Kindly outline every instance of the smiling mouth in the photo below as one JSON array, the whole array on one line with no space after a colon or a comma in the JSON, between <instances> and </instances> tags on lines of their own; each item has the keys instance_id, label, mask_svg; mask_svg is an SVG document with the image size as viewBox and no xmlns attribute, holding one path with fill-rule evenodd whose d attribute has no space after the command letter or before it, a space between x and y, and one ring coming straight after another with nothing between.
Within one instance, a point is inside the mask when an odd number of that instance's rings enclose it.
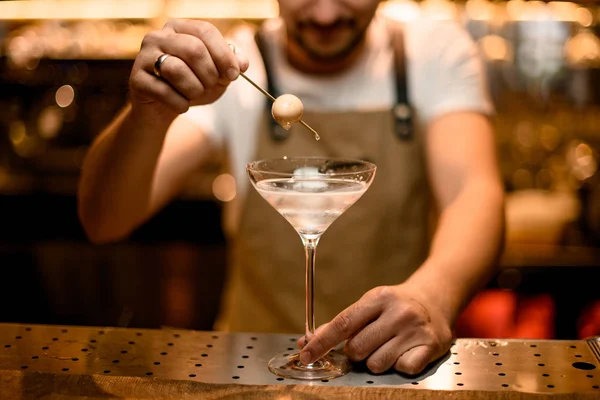
<instances>
[{"instance_id":1,"label":"smiling mouth","mask_svg":"<svg viewBox=\"0 0 600 400\"><path fill-rule=\"evenodd\" d=\"M334 32L340 32L344 30L353 28L356 25L354 21L350 20L338 20L330 24L325 25L316 23L311 21L306 21L298 23L298 30L300 31L305 30L314 32L318 32L324 35L330 34Z\"/></svg>"},{"instance_id":2,"label":"smiling mouth","mask_svg":"<svg viewBox=\"0 0 600 400\"><path fill-rule=\"evenodd\" d=\"M341 28L309 28L305 31L308 35L319 38L322 41L327 42L335 39L343 34L346 29L339 27Z\"/></svg>"},{"instance_id":3,"label":"smiling mouth","mask_svg":"<svg viewBox=\"0 0 600 400\"><path fill-rule=\"evenodd\" d=\"M328 25L322 25L311 22L302 22L297 25L295 34L293 36L295 41L308 53L310 57L316 60L323 61L337 60L344 57L350 53L362 39L363 35L356 29L356 23L353 21L340 20Z\"/></svg>"}]
</instances>

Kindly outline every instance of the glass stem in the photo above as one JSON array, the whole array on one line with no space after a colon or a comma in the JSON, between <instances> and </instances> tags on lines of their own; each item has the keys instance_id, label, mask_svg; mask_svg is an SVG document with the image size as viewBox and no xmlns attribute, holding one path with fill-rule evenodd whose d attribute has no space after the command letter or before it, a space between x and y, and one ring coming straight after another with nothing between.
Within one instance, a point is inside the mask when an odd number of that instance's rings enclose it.
<instances>
[{"instance_id":1,"label":"glass stem","mask_svg":"<svg viewBox=\"0 0 600 400\"><path fill-rule=\"evenodd\" d=\"M321 236L315 237L302 237L302 241L304 245L306 258L306 299L305 332L305 344L313 337L315 330L314 301L314 285L315 263L316 250L320 237Z\"/></svg>"}]
</instances>

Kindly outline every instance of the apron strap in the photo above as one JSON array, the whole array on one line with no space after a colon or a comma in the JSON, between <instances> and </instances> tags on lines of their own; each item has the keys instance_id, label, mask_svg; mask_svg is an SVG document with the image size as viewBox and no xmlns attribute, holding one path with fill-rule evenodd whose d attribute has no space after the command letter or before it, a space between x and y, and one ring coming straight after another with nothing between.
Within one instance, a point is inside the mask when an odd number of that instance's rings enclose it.
<instances>
[{"instance_id":1,"label":"apron strap","mask_svg":"<svg viewBox=\"0 0 600 400\"><path fill-rule=\"evenodd\" d=\"M406 60L403 29L399 23L389 22L388 26L391 38L391 42L394 53L396 93L396 103L393 109L393 113L395 120L395 131L396 135L399 139L404 141L413 139L413 129L412 110L408 98L408 92ZM260 29L258 29L255 35L255 41L262 57L266 74L267 84L267 90L276 98L281 94L275 85L269 59L268 49L262 37ZM283 141L289 137L290 131L286 130L278 123L273 118L269 118L271 125L271 138L277 142ZM267 99L266 110L269 114L272 107L271 100Z\"/></svg>"},{"instance_id":2,"label":"apron strap","mask_svg":"<svg viewBox=\"0 0 600 400\"><path fill-rule=\"evenodd\" d=\"M412 139L413 133L412 109L408 99L409 95L408 91L407 74L406 58L404 42L404 36L402 27L399 23L391 22L388 25L391 38L391 42L394 53L396 90L396 104L393 110L395 121L396 136L401 140L408 140Z\"/></svg>"}]
</instances>

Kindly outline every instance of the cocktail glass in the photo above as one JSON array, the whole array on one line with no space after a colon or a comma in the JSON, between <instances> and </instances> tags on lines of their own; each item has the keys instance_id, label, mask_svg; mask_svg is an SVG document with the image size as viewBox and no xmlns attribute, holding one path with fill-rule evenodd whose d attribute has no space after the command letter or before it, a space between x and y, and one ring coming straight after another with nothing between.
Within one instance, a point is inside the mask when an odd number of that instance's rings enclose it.
<instances>
[{"instance_id":1,"label":"cocktail glass","mask_svg":"<svg viewBox=\"0 0 600 400\"><path fill-rule=\"evenodd\" d=\"M261 196L287 220L299 234L305 249L306 261L306 304L305 337L308 342L313 337L315 330L314 307L314 278L316 249L321 236L334 221L360 198L367 190L375 176L376 168L374 164L360 160L305 157L284 158L255 161L247 164L246 169L252 184ZM277 355L268 362L269 369L277 375L289 378L309 380L318 379L331 379L346 374L350 369L350 363L345 355L333 350L313 364L304 365L299 361L299 353Z\"/></svg>"}]
</instances>

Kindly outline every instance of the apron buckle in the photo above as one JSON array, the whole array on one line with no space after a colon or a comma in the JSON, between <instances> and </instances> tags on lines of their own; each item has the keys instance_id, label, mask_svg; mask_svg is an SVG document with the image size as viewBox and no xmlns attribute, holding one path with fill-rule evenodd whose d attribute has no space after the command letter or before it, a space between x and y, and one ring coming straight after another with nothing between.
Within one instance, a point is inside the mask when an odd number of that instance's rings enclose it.
<instances>
[{"instance_id":1,"label":"apron buckle","mask_svg":"<svg viewBox=\"0 0 600 400\"><path fill-rule=\"evenodd\" d=\"M412 140L412 122L411 124L412 113L411 109L409 105L405 103L399 103L394 106L393 111L394 116L396 121L395 127L396 135L400 140Z\"/></svg>"}]
</instances>

